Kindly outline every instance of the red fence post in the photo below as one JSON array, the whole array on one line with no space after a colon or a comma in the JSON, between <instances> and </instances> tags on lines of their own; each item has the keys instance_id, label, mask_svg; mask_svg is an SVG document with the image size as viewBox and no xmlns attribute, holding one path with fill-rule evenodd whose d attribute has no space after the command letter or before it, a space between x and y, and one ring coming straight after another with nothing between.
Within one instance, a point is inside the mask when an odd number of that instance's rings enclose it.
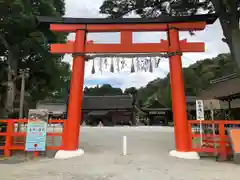
<instances>
[{"instance_id":1,"label":"red fence post","mask_svg":"<svg viewBox=\"0 0 240 180\"><path fill-rule=\"evenodd\" d=\"M12 134L14 130L13 131L14 126L14 122L10 119L9 119L6 124L7 124L6 140L5 143L4 152L4 156L6 157L10 157L11 155L11 150L10 150L12 143Z\"/></svg>"},{"instance_id":2,"label":"red fence post","mask_svg":"<svg viewBox=\"0 0 240 180\"><path fill-rule=\"evenodd\" d=\"M36 158L39 156L39 152L38 151L34 151L33 153L33 157Z\"/></svg>"},{"instance_id":3,"label":"red fence post","mask_svg":"<svg viewBox=\"0 0 240 180\"><path fill-rule=\"evenodd\" d=\"M219 127L220 143L220 148L219 146L220 152L220 156L221 160L226 160L227 158L227 150L226 143L227 145L226 140L225 129L225 125L224 121L223 121L219 123Z\"/></svg>"},{"instance_id":4,"label":"red fence post","mask_svg":"<svg viewBox=\"0 0 240 180\"><path fill-rule=\"evenodd\" d=\"M62 141L61 150L65 150L66 149L67 137L67 120L65 120L63 124L62 135Z\"/></svg>"},{"instance_id":5,"label":"red fence post","mask_svg":"<svg viewBox=\"0 0 240 180\"><path fill-rule=\"evenodd\" d=\"M193 149L193 147L192 140L193 142L192 133L192 125L189 121L188 119L188 123L189 137L189 142L191 150Z\"/></svg>"}]
</instances>

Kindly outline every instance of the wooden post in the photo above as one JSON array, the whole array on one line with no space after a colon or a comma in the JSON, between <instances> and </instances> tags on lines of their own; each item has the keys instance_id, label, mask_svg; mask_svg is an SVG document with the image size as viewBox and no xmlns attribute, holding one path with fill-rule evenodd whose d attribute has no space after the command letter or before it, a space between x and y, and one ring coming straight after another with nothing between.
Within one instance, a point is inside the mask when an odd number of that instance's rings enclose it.
<instances>
[{"instance_id":1,"label":"wooden post","mask_svg":"<svg viewBox=\"0 0 240 180\"><path fill-rule=\"evenodd\" d=\"M186 101L184 86L184 79L182 69L181 55L175 55L170 57L170 77L172 96L172 105L174 121L175 131L175 135L176 151L182 152L186 152L190 151L189 134L188 124L187 122ZM179 34L178 29L172 28L168 31L168 33L171 52L178 52L180 51L180 47Z\"/></svg>"},{"instance_id":2,"label":"wooden post","mask_svg":"<svg viewBox=\"0 0 240 180\"><path fill-rule=\"evenodd\" d=\"M227 145L226 141L225 128L225 122L223 121L219 123L219 128L220 144L220 160L224 160L223 161L227 159L227 152L226 143Z\"/></svg>"},{"instance_id":3,"label":"wooden post","mask_svg":"<svg viewBox=\"0 0 240 180\"><path fill-rule=\"evenodd\" d=\"M76 37L74 45L74 52L78 53L80 52L83 54L75 54L73 61L72 74L71 85L68 109L68 118L66 128L66 133L64 139L64 150L68 150L73 151L78 149L79 147L80 122L81 117L82 105L83 92L85 61L84 56L86 37L86 32L83 30L77 30L76 33Z\"/></svg>"},{"instance_id":4,"label":"wooden post","mask_svg":"<svg viewBox=\"0 0 240 180\"><path fill-rule=\"evenodd\" d=\"M5 141L4 154L5 157L10 157L11 155L11 151L10 149L12 145L12 134L14 131L14 122L10 119L8 119L6 124L7 124L6 139Z\"/></svg>"}]
</instances>

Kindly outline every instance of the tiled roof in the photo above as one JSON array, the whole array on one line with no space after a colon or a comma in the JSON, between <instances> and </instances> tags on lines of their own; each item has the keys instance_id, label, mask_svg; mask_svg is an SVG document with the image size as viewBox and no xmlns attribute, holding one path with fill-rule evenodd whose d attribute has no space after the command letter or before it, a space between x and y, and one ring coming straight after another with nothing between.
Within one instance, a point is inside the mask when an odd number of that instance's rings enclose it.
<instances>
[{"instance_id":1,"label":"tiled roof","mask_svg":"<svg viewBox=\"0 0 240 180\"><path fill-rule=\"evenodd\" d=\"M132 98L128 95L120 95L116 96L84 96L83 101L82 109L85 110L90 110L94 109L98 110L115 109L122 109L133 108L132 103ZM44 107L52 108L61 107L61 109L66 108L65 103L66 105L66 102L62 100L54 100L56 101L48 100L38 101L38 106L43 105L44 105Z\"/></svg>"},{"instance_id":2,"label":"tiled roof","mask_svg":"<svg viewBox=\"0 0 240 180\"><path fill-rule=\"evenodd\" d=\"M83 101L83 109L87 110L88 109L120 109L129 108L133 108L132 103L132 98L128 95L120 95L116 96L84 96Z\"/></svg>"},{"instance_id":3,"label":"tiled roof","mask_svg":"<svg viewBox=\"0 0 240 180\"><path fill-rule=\"evenodd\" d=\"M221 81L211 84L208 88L204 90L198 95L199 99L214 99L225 100L229 98L234 98L232 99L240 98L240 77L237 77L229 79L222 81Z\"/></svg>"}]
</instances>

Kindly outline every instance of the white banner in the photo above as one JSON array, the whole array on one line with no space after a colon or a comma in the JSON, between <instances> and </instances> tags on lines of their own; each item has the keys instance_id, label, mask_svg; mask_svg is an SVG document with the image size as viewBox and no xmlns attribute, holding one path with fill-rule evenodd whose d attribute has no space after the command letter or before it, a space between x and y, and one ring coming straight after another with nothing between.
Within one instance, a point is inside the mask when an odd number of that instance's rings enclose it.
<instances>
[{"instance_id":1,"label":"white banner","mask_svg":"<svg viewBox=\"0 0 240 180\"><path fill-rule=\"evenodd\" d=\"M202 147L203 143L203 135L202 137L203 131L202 122L204 119L204 104L203 100L196 100L196 119L200 121L200 142Z\"/></svg>"},{"instance_id":2,"label":"white banner","mask_svg":"<svg viewBox=\"0 0 240 180\"><path fill-rule=\"evenodd\" d=\"M203 100L196 100L196 119L199 120L204 120L204 105Z\"/></svg>"}]
</instances>

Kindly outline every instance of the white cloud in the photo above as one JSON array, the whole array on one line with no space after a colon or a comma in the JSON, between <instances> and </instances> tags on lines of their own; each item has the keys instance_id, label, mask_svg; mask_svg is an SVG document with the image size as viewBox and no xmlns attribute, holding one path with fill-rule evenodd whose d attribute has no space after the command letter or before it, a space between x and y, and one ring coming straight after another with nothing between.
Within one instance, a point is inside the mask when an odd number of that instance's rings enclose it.
<instances>
[{"instance_id":1,"label":"white cloud","mask_svg":"<svg viewBox=\"0 0 240 180\"><path fill-rule=\"evenodd\" d=\"M85 74L85 82L91 81L100 81L106 83L110 83L114 85L119 87L124 88L132 86L140 87L146 85L150 81L156 78L165 76L169 69L167 60L160 61L160 68L155 70L154 73L138 72L133 74L129 73L131 60L130 60L128 64L128 69L123 72L117 73L103 72L105 73L98 73L94 75L91 74L92 62L90 61L86 63ZM209 57L213 57L221 53L229 52L228 46L221 41L222 36L222 31L218 20L215 24L208 26L205 30L200 32L196 32L196 36L190 36L188 32L180 32L180 38L183 39L187 38L191 42L197 42L197 41L206 43L206 52L202 53L188 53L184 54L183 59L183 66L185 67L199 60ZM105 17L99 14L99 8L103 0L90 0L86 1L66 0L66 17L86 17L90 18L97 17ZM133 42L158 42L162 39L166 39L166 33L154 32L142 32L140 33L134 33L133 38ZM92 33L88 35L88 39L93 41L97 43L118 43L120 39L119 33ZM65 56L65 61L72 62L72 58L69 54ZM74 40L74 34L69 35L69 39ZM99 67L96 61L96 69L100 68Z\"/></svg>"}]
</instances>

